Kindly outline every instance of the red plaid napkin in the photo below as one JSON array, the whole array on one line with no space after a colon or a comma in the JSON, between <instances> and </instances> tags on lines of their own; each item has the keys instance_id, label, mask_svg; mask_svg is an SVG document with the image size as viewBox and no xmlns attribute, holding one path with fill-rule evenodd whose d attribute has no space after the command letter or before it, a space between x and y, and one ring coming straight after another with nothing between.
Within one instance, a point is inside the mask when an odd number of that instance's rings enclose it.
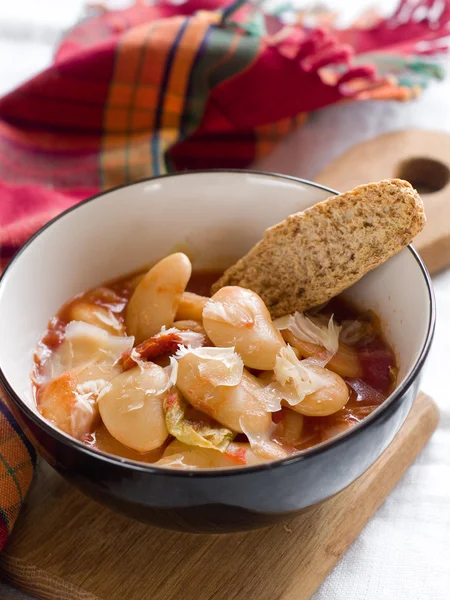
<instances>
[{"instance_id":1,"label":"red plaid napkin","mask_svg":"<svg viewBox=\"0 0 450 600\"><path fill-rule=\"evenodd\" d=\"M345 30L334 29L334 16L317 10L314 14L291 13L294 23L286 27L280 16L268 15L241 0L229 5L223 0L188 0L181 5L163 1L152 7L139 3L125 11L105 12L76 26L62 42L51 67L0 100L0 259L4 264L22 243L39 227L62 210L103 189L174 170L221 167L247 167L255 159L268 153L283 136L305 121L308 112L341 101L372 99L407 100L416 96L430 78L443 76L440 68L429 57L445 48L441 40L447 35L450 18L450 0L401 0L395 14L385 20L371 14ZM32 453L0 398L0 459L4 465L0 477L0 548L11 528L31 478L33 463Z\"/></svg>"}]
</instances>

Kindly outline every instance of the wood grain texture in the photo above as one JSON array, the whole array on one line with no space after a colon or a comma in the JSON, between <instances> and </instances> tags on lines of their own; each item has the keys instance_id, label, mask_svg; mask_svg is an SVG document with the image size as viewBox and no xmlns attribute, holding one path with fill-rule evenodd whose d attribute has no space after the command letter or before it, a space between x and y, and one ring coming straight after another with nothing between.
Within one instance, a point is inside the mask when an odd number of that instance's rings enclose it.
<instances>
[{"instance_id":1,"label":"wood grain texture","mask_svg":"<svg viewBox=\"0 0 450 600\"><path fill-rule=\"evenodd\" d=\"M241 600L248 597L263 600L305 600L309 599L398 481L429 439L438 423L438 410L433 400L420 393L406 422L392 444L373 467L347 489L326 502L309 510L287 523L248 533L217 536L184 534L157 529L128 519L116 514L85 497L65 482L48 467L42 463L14 533L0 559L0 573L5 580L43 600L217 600Z\"/></svg>"},{"instance_id":2,"label":"wood grain texture","mask_svg":"<svg viewBox=\"0 0 450 600\"><path fill-rule=\"evenodd\" d=\"M444 169L450 167L450 135L442 132L412 129L385 134L356 145L336 159L315 177L315 181L339 191L349 190L360 184L392 177L399 177L407 179L415 186L414 178L431 177L434 183L439 175L435 172L426 173L426 163L412 170L411 178L402 176L403 166L409 161L416 159L432 160L442 164ZM413 244L420 253L430 272L435 273L450 265L450 180L440 190L430 193L421 193L427 218L427 224L422 232L416 239Z\"/></svg>"}]
</instances>

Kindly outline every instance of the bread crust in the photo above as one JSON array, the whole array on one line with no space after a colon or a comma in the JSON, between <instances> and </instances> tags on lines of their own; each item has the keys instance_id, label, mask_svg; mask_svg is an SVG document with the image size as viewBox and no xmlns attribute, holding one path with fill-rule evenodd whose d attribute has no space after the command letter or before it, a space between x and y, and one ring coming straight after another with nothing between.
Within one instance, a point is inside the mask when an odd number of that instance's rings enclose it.
<instances>
[{"instance_id":1,"label":"bread crust","mask_svg":"<svg viewBox=\"0 0 450 600\"><path fill-rule=\"evenodd\" d=\"M299 311L304 311L326 302L359 280L367 273L383 263L402 249L422 230L426 221L423 204L418 193L408 182L397 179L388 179L359 186L352 190L329 198L304 211L292 215L282 222L266 230L262 239L238 262L225 271L224 275L212 286L212 293L225 286L236 285L251 289L260 295L266 304L273 318Z\"/></svg>"}]
</instances>

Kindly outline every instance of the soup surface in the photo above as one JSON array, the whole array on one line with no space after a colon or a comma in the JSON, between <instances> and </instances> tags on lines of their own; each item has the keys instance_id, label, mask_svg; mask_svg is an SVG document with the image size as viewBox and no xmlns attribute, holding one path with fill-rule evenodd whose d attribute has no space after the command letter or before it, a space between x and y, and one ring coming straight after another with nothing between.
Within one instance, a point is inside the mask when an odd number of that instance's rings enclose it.
<instances>
[{"instance_id":1,"label":"soup surface","mask_svg":"<svg viewBox=\"0 0 450 600\"><path fill-rule=\"evenodd\" d=\"M376 314L363 312L338 298L306 315L298 313L273 321L261 298L249 290L237 287L222 288L209 300L210 285L220 277L220 272L192 272L187 256L178 253L165 258L146 273L127 276L83 293L66 303L51 320L37 348L32 379L38 408L43 416L66 433L102 451L131 459L181 469L236 467L287 457L331 438L351 428L377 408L394 389L397 371L394 354L384 339Z\"/></svg>"}]
</instances>

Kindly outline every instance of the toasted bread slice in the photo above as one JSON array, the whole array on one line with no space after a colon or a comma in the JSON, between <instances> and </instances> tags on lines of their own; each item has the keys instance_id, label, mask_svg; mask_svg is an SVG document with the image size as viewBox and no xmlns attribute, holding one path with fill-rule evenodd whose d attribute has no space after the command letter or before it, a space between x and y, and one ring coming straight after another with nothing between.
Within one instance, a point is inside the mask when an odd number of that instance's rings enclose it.
<instances>
[{"instance_id":1,"label":"toasted bread slice","mask_svg":"<svg viewBox=\"0 0 450 600\"><path fill-rule=\"evenodd\" d=\"M404 248L422 229L426 221L423 204L418 194L407 181L396 179L388 179L379 182L359 186L351 191L331 197L302 212L290 216L284 221L266 230L262 240L234 265L227 269L222 277L212 287L212 293L225 286L237 285L251 289L260 295L275 318L298 311L304 311L328 301Z\"/></svg>"}]
</instances>

